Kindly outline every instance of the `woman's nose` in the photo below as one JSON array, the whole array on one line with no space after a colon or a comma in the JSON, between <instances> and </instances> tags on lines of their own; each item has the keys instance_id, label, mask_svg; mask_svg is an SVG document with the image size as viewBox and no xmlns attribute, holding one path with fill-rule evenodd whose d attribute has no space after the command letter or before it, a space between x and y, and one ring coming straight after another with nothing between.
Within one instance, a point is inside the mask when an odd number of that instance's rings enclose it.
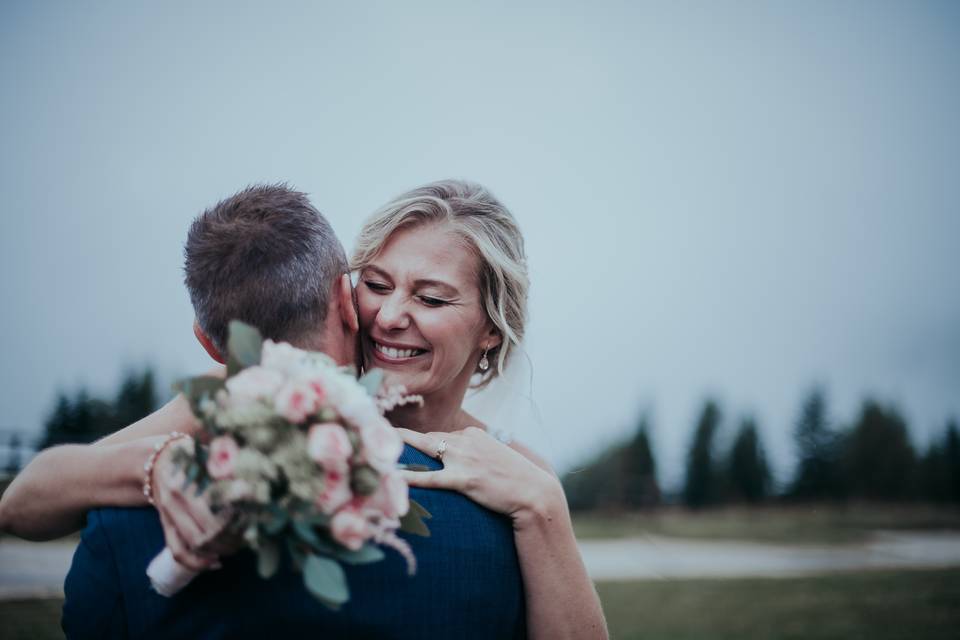
<instances>
[{"instance_id":1,"label":"woman's nose","mask_svg":"<svg viewBox=\"0 0 960 640\"><path fill-rule=\"evenodd\" d=\"M410 320L404 306L404 302L399 295L388 295L383 300L376 317L376 322L380 328L389 331L402 330L408 328L410 324Z\"/></svg>"}]
</instances>

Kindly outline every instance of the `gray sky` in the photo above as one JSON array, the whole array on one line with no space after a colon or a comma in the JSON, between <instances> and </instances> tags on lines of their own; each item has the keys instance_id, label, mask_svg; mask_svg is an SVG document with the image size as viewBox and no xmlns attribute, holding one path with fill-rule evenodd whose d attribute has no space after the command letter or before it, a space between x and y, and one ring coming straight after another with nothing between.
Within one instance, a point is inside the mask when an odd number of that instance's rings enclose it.
<instances>
[{"instance_id":1,"label":"gray sky","mask_svg":"<svg viewBox=\"0 0 960 640\"><path fill-rule=\"evenodd\" d=\"M251 182L285 180L308 192L350 248L365 215L404 189L443 177L467 177L487 184L515 213L526 234L533 284L528 346L539 422L526 419L516 432L562 469L632 429L641 411L650 412L663 481L675 483L702 399L710 394L722 401L729 430L745 411L755 414L781 477L790 470L792 424L803 394L818 380L827 386L836 420L849 421L866 393L900 403L920 444L960 411L960 179L960 5L951 2L659 3L275 3L7 2L0 7L0 173L3 354L0 364L0 427L37 430L58 389L112 392L125 366L153 362L167 379L206 368L207 359L191 335L192 312L181 282L182 245L189 222L198 211Z\"/></svg>"}]
</instances>

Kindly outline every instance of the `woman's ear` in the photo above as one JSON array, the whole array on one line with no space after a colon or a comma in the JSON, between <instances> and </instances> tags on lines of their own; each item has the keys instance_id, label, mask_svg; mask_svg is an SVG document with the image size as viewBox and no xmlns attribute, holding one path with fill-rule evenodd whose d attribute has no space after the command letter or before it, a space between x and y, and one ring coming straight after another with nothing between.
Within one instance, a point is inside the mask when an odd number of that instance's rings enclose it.
<instances>
[{"instance_id":1,"label":"woman's ear","mask_svg":"<svg viewBox=\"0 0 960 640\"><path fill-rule=\"evenodd\" d=\"M481 343L481 348L488 350L493 349L500 345L502 342L502 336L500 331L493 325Z\"/></svg>"},{"instance_id":2,"label":"woman's ear","mask_svg":"<svg viewBox=\"0 0 960 640\"><path fill-rule=\"evenodd\" d=\"M358 316L353 294L353 290L349 274L344 274L339 278L338 295L338 302L341 319L344 325L354 334L358 333L359 327Z\"/></svg>"}]
</instances>

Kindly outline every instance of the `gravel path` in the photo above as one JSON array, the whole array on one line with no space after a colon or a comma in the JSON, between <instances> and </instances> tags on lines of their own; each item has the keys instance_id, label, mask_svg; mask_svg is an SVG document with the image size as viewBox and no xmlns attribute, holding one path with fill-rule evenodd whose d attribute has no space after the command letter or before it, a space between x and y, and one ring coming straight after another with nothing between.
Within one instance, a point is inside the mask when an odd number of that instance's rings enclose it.
<instances>
[{"instance_id":1,"label":"gravel path","mask_svg":"<svg viewBox=\"0 0 960 640\"><path fill-rule=\"evenodd\" d=\"M580 547L590 575L596 580L620 580L662 578L741 577L786 577L840 571L872 569L921 568L960 566L960 532L901 532L883 531L876 533L871 541L866 544L822 546L764 544L751 542L691 540L659 537L588 541L581 542Z\"/></svg>"},{"instance_id":2,"label":"gravel path","mask_svg":"<svg viewBox=\"0 0 960 640\"><path fill-rule=\"evenodd\" d=\"M581 541L580 547L590 575L597 581L672 578L786 577L840 571L874 569L960 567L960 532L879 532L867 544L823 546L780 545L730 541L710 541L657 537ZM62 583L71 561L76 542L30 543L4 537L0 542L0 599L62 596Z\"/></svg>"}]
</instances>

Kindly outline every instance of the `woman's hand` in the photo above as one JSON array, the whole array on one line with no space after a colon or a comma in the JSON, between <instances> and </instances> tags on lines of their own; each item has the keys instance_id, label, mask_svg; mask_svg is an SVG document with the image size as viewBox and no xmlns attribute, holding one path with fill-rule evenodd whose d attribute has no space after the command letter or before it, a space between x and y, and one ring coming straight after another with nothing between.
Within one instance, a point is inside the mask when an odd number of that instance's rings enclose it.
<instances>
[{"instance_id":1,"label":"woman's hand","mask_svg":"<svg viewBox=\"0 0 960 640\"><path fill-rule=\"evenodd\" d=\"M403 477L410 485L426 488L448 489L460 492L490 510L510 516L516 526L532 515L548 513L565 500L561 486L555 475L535 464L521 453L495 439L478 427L469 427L461 431L421 433L402 428L397 429L404 441L428 455L436 457L442 441L447 442L442 457L443 469L429 472L403 471Z\"/></svg>"},{"instance_id":2,"label":"woman's hand","mask_svg":"<svg viewBox=\"0 0 960 640\"><path fill-rule=\"evenodd\" d=\"M185 474L173 463L174 449L181 448L191 452L193 447L193 439L184 438L170 444L159 456L154 466L152 483L154 502L159 514L167 545L178 563L195 571L219 568L219 556L233 554L241 545L241 539L227 527L231 520L231 515L227 510L215 514L210 508L206 495L198 493L196 485L187 483Z\"/></svg>"}]
</instances>

